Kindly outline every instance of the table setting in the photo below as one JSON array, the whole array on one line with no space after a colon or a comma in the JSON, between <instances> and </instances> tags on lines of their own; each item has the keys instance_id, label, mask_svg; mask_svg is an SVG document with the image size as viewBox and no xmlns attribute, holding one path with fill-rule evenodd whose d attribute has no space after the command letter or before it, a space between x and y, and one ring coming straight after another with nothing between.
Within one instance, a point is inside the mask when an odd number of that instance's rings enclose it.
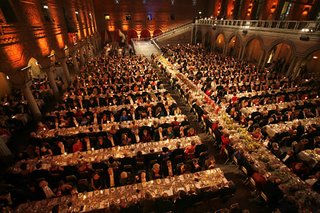
<instances>
[{"instance_id":1,"label":"table setting","mask_svg":"<svg viewBox=\"0 0 320 213\"><path fill-rule=\"evenodd\" d=\"M120 206L133 204L144 200L147 193L151 195L153 199L161 198L165 192L171 199L177 197L180 190L193 193L196 189L206 191L206 190L217 191L225 187L230 187L229 183L221 169L217 168L198 172L191 174L185 174L162 179L152 180L147 182L112 188L65 196L39 201L22 204L16 209L16 213L25 212L35 213L40 212L50 212L54 206L59 205L59 212L86 212L92 210L103 209L107 209L112 205Z\"/></svg>"},{"instance_id":2,"label":"table setting","mask_svg":"<svg viewBox=\"0 0 320 213\"><path fill-rule=\"evenodd\" d=\"M201 101L205 105L204 109L207 113L208 117L213 121L219 121L219 125L223 127L225 131L230 134L231 145L235 150L240 151L243 155L254 168L255 169L268 180L269 179L276 178L280 179L279 188L284 193L284 197L288 199L293 200L298 204L300 212L307 208L312 208L315 206L320 206L320 197L318 193L311 190L310 186L293 173L290 169L267 149L262 142L254 140L247 130L242 126L237 123L226 113L225 106L221 105L221 110L217 111L214 103L204 92L197 88L187 77L182 74L177 74L179 71L172 71L172 66L168 65L164 61L164 57L157 60L167 67L168 73L174 73L171 78L177 78L178 83L182 82L186 84L192 92L194 94L202 96ZM272 104L266 105L260 108L266 107L268 110L275 109L277 105L281 109L286 108L291 105L304 104L305 102L312 103L320 102L320 98L315 99L305 100L276 104ZM248 107L241 110L244 114L248 115L255 111L261 107Z\"/></svg>"}]
</instances>

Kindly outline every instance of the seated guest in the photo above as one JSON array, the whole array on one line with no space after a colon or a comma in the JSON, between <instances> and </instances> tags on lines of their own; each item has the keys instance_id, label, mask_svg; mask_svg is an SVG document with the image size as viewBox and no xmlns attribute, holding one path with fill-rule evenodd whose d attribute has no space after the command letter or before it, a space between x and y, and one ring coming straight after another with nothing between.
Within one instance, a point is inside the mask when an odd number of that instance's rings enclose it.
<instances>
[{"instance_id":1,"label":"seated guest","mask_svg":"<svg viewBox=\"0 0 320 213\"><path fill-rule=\"evenodd\" d=\"M118 161L116 161L112 156L110 157L109 158L107 162L107 166L110 168L112 168L118 170L120 165L122 164Z\"/></svg>"},{"instance_id":2,"label":"seated guest","mask_svg":"<svg viewBox=\"0 0 320 213\"><path fill-rule=\"evenodd\" d=\"M210 159L205 160L205 168L208 169L213 169L215 166L215 160L212 158L208 158Z\"/></svg>"},{"instance_id":3,"label":"seated guest","mask_svg":"<svg viewBox=\"0 0 320 213\"><path fill-rule=\"evenodd\" d=\"M73 153L77 152L81 152L83 149L83 144L79 138L77 138L75 143L73 144L72 149Z\"/></svg>"},{"instance_id":4,"label":"seated guest","mask_svg":"<svg viewBox=\"0 0 320 213\"><path fill-rule=\"evenodd\" d=\"M91 180L91 187L95 190L103 189L105 186L104 182L102 178L98 172L95 172L92 177Z\"/></svg>"},{"instance_id":5,"label":"seated guest","mask_svg":"<svg viewBox=\"0 0 320 213\"><path fill-rule=\"evenodd\" d=\"M39 184L39 198L44 199L48 199L54 197L55 197L55 195L50 187L48 186L48 182L46 180L42 180Z\"/></svg>"},{"instance_id":6,"label":"seated guest","mask_svg":"<svg viewBox=\"0 0 320 213\"><path fill-rule=\"evenodd\" d=\"M174 170L172 164L173 163L169 160L168 159L163 167L163 176L165 177L169 177L167 176L172 177L174 176Z\"/></svg>"},{"instance_id":7,"label":"seated guest","mask_svg":"<svg viewBox=\"0 0 320 213\"><path fill-rule=\"evenodd\" d=\"M166 133L167 138L169 139L173 139L175 137L172 127L168 127Z\"/></svg>"},{"instance_id":8,"label":"seated guest","mask_svg":"<svg viewBox=\"0 0 320 213\"><path fill-rule=\"evenodd\" d=\"M128 121L129 119L129 118L126 111L125 110L121 113L123 114L120 116L120 122L124 121Z\"/></svg>"},{"instance_id":9,"label":"seated guest","mask_svg":"<svg viewBox=\"0 0 320 213\"><path fill-rule=\"evenodd\" d=\"M151 142L152 139L150 133L147 129L144 129L143 132L141 139L141 142L146 143L147 142Z\"/></svg>"},{"instance_id":10,"label":"seated guest","mask_svg":"<svg viewBox=\"0 0 320 213\"><path fill-rule=\"evenodd\" d=\"M108 133L107 136L107 146L109 147L113 147L117 145L115 142L114 137L113 135Z\"/></svg>"},{"instance_id":11,"label":"seated guest","mask_svg":"<svg viewBox=\"0 0 320 213\"><path fill-rule=\"evenodd\" d=\"M142 209L142 213L147 213L154 212L155 205L155 201L152 196L149 192L146 192L145 197L145 198L141 203Z\"/></svg>"},{"instance_id":12,"label":"seated guest","mask_svg":"<svg viewBox=\"0 0 320 213\"><path fill-rule=\"evenodd\" d=\"M189 202L187 198L187 195L185 191L180 190L179 192L179 196L176 201L175 204L175 212L180 213L184 213L188 207L189 206Z\"/></svg>"},{"instance_id":13,"label":"seated guest","mask_svg":"<svg viewBox=\"0 0 320 213\"><path fill-rule=\"evenodd\" d=\"M132 142L133 144L137 143L141 143L140 142L139 130L137 129L133 130L132 129L133 134L132 138Z\"/></svg>"},{"instance_id":14,"label":"seated guest","mask_svg":"<svg viewBox=\"0 0 320 213\"><path fill-rule=\"evenodd\" d=\"M135 176L135 182L138 183L144 183L148 181L147 175L145 171L140 172L138 175Z\"/></svg>"},{"instance_id":15,"label":"seated guest","mask_svg":"<svg viewBox=\"0 0 320 213\"><path fill-rule=\"evenodd\" d=\"M126 172L124 171L122 172L121 172L120 176L120 180L119 182L121 186L128 185L132 184L133 183L132 180L131 176Z\"/></svg>"},{"instance_id":16,"label":"seated guest","mask_svg":"<svg viewBox=\"0 0 320 213\"><path fill-rule=\"evenodd\" d=\"M32 171L30 175L31 175L31 179L35 180L42 179L49 179L50 175L50 172L49 171L42 168L42 166L43 166L41 162L36 164L36 169L33 171Z\"/></svg>"},{"instance_id":17,"label":"seated guest","mask_svg":"<svg viewBox=\"0 0 320 213\"><path fill-rule=\"evenodd\" d=\"M116 174L115 173L113 168L109 167L107 171L106 182L106 186L110 187L109 188L118 186L119 185L118 180L118 178Z\"/></svg>"},{"instance_id":18,"label":"seated guest","mask_svg":"<svg viewBox=\"0 0 320 213\"><path fill-rule=\"evenodd\" d=\"M172 152L170 156L172 162L173 161L174 161L176 157L177 156L182 155L182 156L184 155L184 151L181 147L181 143L179 142L176 143L176 147Z\"/></svg>"},{"instance_id":19,"label":"seated guest","mask_svg":"<svg viewBox=\"0 0 320 213\"><path fill-rule=\"evenodd\" d=\"M170 199L167 193L166 193L162 194L162 195L159 199L158 198L155 204L155 209L157 213L161 213L172 212L174 207L172 200Z\"/></svg>"},{"instance_id":20,"label":"seated guest","mask_svg":"<svg viewBox=\"0 0 320 213\"><path fill-rule=\"evenodd\" d=\"M123 133L121 136L121 145L127 145L131 144L131 138L127 136L129 135L127 133Z\"/></svg>"},{"instance_id":21,"label":"seated guest","mask_svg":"<svg viewBox=\"0 0 320 213\"><path fill-rule=\"evenodd\" d=\"M154 135L154 141L161 141L166 139L167 138L165 134L163 132L163 128L161 127L159 127L156 131Z\"/></svg>"},{"instance_id":22,"label":"seated guest","mask_svg":"<svg viewBox=\"0 0 320 213\"><path fill-rule=\"evenodd\" d=\"M160 173L160 164L156 163L155 163L152 168L151 175L151 179L157 179L162 178L161 174Z\"/></svg>"},{"instance_id":23,"label":"seated guest","mask_svg":"<svg viewBox=\"0 0 320 213\"><path fill-rule=\"evenodd\" d=\"M87 136L85 137L84 138L85 149L86 148L85 150L87 151L91 150L91 145L90 138Z\"/></svg>"},{"instance_id":24,"label":"seated guest","mask_svg":"<svg viewBox=\"0 0 320 213\"><path fill-rule=\"evenodd\" d=\"M195 130L193 129L195 128L190 128L187 133L188 133L187 136L189 137L197 135L196 134Z\"/></svg>"},{"instance_id":25,"label":"seated guest","mask_svg":"<svg viewBox=\"0 0 320 213\"><path fill-rule=\"evenodd\" d=\"M260 128L256 128L252 133L253 138L256 140L261 140L263 136L261 132L261 129Z\"/></svg>"},{"instance_id":26,"label":"seated guest","mask_svg":"<svg viewBox=\"0 0 320 213\"><path fill-rule=\"evenodd\" d=\"M200 167L199 163L197 159L193 159L192 162L192 166L191 171L194 172L198 172L202 170L201 165Z\"/></svg>"},{"instance_id":27,"label":"seated guest","mask_svg":"<svg viewBox=\"0 0 320 213\"><path fill-rule=\"evenodd\" d=\"M64 142L58 141L57 146L58 147L56 153L57 154L59 155L62 154L66 153L65 147L63 143Z\"/></svg>"},{"instance_id":28,"label":"seated guest","mask_svg":"<svg viewBox=\"0 0 320 213\"><path fill-rule=\"evenodd\" d=\"M194 154L195 153L195 149L196 145L195 141L191 141L191 144L185 148L184 153L188 156L190 156Z\"/></svg>"},{"instance_id":29,"label":"seated guest","mask_svg":"<svg viewBox=\"0 0 320 213\"><path fill-rule=\"evenodd\" d=\"M99 135L98 140L95 146L95 149L103 149L108 148L108 145L105 141L101 135L100 137Z\"/></svg>"},{"instance_id":30,"label":"seated guest","mask_svg":"<svg viewBox=\"0 0 320 213\"><path fill-rule=\"evenodd\" d=\"M292 165L295 161L296 163L296 161L293 150L288 150L288 151L281 160L289 167L291 167L291 163Z\"/></svg>"},{"instance_id":31,"label":"seated guest","mask_svg":"<svg viewBox=\"0 0 320 213\"><path fill-rule=\"evenodd\" d=\"M40 154L41 158L43 156L49 156L53 155L52 151L49 147L48 149L45 145L42 145L40 149Z\"/></svg>"}]
</instances>

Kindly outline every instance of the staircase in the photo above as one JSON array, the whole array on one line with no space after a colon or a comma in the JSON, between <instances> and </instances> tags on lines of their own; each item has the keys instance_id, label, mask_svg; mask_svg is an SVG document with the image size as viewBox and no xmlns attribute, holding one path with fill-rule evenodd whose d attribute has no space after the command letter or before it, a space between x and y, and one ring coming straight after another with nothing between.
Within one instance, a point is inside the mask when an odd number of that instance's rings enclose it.
<instances>
[{"instance_id":1,"label":"staircase","mask_svg":"<svg viewBox=\"0 0 320 213\"><path fill-rule=\"evenodd\" d=\"M135 51L136 55L143 55L150 59L152 54L157 55L161 53L160 48L151 40L132 40L133 44L133 47Z\"/></svg>"}]
</instances>

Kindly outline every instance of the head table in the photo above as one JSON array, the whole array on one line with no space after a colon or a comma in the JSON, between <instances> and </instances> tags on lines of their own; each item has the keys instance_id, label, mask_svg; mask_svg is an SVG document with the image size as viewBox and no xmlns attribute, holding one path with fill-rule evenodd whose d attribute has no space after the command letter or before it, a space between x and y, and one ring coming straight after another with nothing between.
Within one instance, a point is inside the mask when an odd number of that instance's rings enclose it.
<instances>
[{"instance_id":1,"label":"head table","mask_svg":"<svg viewBox=\"0 0 320 213\"><path fill-rule=\"evenodd\" d=\"M138 120L130 121L114 122L110 122L106 124L96 125L82 126L66 128L48 129L39 130L36 135L37 138L53 138L59 136L69 136L76 135L82 133L94 133L105 132L110 131L111 127L115 127L116 131L122 128L129 128L129 129L135 126L141 127L144 126L152 126L153 123L162 124L174 122L176 117L178 122L186 121L187 117L186 115L175 115L173 116L168 116L157 118L150 118Z\"/></svg>"},{"instance_id":2,"label":"head table","mask_svg":"<svg viewBox=\"0 0 320 213\"><path fill-rule=\"evenodd\" d=\"M154 199L160 198L164 193L173 198L177 196L180 190L194 192L196 189L206 191L217 191L222 188L229 187L229 183L224 174L219 168L198 172L191 174L186 174L162 179L152 180L147 182L107 189L94 191L85 193L79 193L74 195L64 196L56 198L22 204L17 208L15 212L20 213L24 212L35 213L50 212L54 206L59 205L59 212L86 212L91 210L104 209L108 209L112 205L120 206L133 204L144 200L147 193L151 194Z\"/></svg>"},{"instance_id":3,"label":"head table","mask_svg":"<svg viewBox=\"0 0 320 213\"><path fill-rule=\"evenodd\" d=\"M170 150L174 150L176 147L176 143L180 141L181 148L185 148L191 144L191 141L195 141L196 145L201 144L201 139L197 136L191 136L193 137L188 137L173 139L169 139L157 142L141 143L134 144L125 146L120 146L109 148L96 150L92 150L84 152L78 152L69 154L65 154L54 156L49 156L39 159L33 159L20 161L16 163L12 170L13 173L19 173L20 169L20 165L23 163L27 163L31 171L36 169L36 163L42 162L42 168L49 170L53 167L60 166L68 166L75 165L83 163L88 163L101 162L109 159L111 156L117 159L127 157L133 157L137 155L137 151L141 151L143 155L150 153L152 149L154 153L160 153L163 147L166 147Z\"/></svg>"},{"instance_id":4,"label":"head table","mask_svg":"<svg viewBox=\"0 0 320 213\"><path fill-rule=\"evenodd\" d=\"M288 167L276 157L260 142L254 140L247 130L247 129L235 122L233 120L226 112L225 107L227 106L221 105L222 110L216 111L214 101L201 90L197 90L195 85L184 75L178 74L173 65L167 64L169 63L162 55L158 60L173 77L177 79L177 83L181 85L187 85L192 92L189 98L199 98L198 100L204 105L204 109L211 120L215 121L219 121L219 125L223 127L230 135L231 142L234 149L242 153L252 167L256 170L268 180L273 180L276 178L280 180L279 189L283 192L286 199L294 201L299 208L300 213L306 209L313 209L320 206L320 195L316 192L311 190L310 186L293 173ZM282 103L280 107L286 107L288 103ZM319 99L313 99L312 102L319 101ZM275 108L273 104L267 107ZM255 110L257 108L255 107L249 109ZM298 101L298 103L302 103L302 101Z\"/></svg>"}]
</instances>

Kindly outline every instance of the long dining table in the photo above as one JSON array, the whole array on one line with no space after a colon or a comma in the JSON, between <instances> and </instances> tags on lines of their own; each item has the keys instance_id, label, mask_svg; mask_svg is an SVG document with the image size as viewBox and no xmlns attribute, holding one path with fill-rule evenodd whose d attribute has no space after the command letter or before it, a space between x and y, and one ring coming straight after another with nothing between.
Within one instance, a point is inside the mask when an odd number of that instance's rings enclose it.
<instances>
[{"instance_id":1,"label":"long dining table","mask_svg":"<svg viewBox=\"0 0 320 213\"><path fill-rule=\"evenodd\" d=\"M176 198L180 191L190 192L194 193L196 190L217 192L223 188L229 188L230 184L227 179L226 179L222 170L218 168L212 169L189 174L185 174L161 179L152 180L147 182L112 188L101 190L97 190L89 192L70 195L49 199L21 204L15 211L17 213L22 213L26 212L31 213L36 213L51 212L54 207L58 206L58 212L86 212L94 210L108 210L111 205L120 207L124 205L128 206L142 201L146 199L146 194L151 194L152 198L155 199L159 198L166 194L171 198Z\"/></svg>"},{"instance_id":2,"label":"long dining table","mask_svg":"<svg viewBox=\"0 0 320 213\"><path fill-rule=\"evenodd\" d=\"M67 153L59 155L53 156L46 156L40 159L36 158L27 160L23 160L16 163L10 170L14 173L19 173L21 164L27 164L30 171L36 170L36 165L41 162L43 169L49 170L53 167L57 167L70 166L79 164L84 163L97 163L102 162L107 160L111 157L118 159L126 157L133 157L137 155L137 151L141 151L143 155L150 153L160 153L163 147L166 147L170 150L175 150L177 141L181 144L181 148L183 149L190 145L192 141L197 145L202 144L201 140L199 136L193 136L187 137L173 139L169 139L156 142L140 143L123 146L117 146L109 148L85 151L86 152L79 152L67 154Z\"/></svg>"},{"instance_id":3,"label":"long dining table","mask_svg":"<svg viewBox=\"0 0 320 213\"><path fill-rule=\"evenodd\" d=\"M59 136L71 136L76 135L82 133L86 134L89 133L94 133L105 132L109 131L113 127L117 130L121 129L122 128L130 128L136 125L139 127L146 126L150 126L155 122L159 124L169 123L174 122L176 118L178 122L181 122L187 120L187 116L185 115L176 115L172 116L165 116L158 118L149 118L131 121L114 122L110 122L106 124L97 125L80 126L76 127L64 128L48 129L44 128L37 131L36 137L44 139L53 138Z\"/></svg>"},{"instance_id":4,"label":"long dining table","mask_svg":"<svg viewBox=\"0 0 320 213\"><path fill-rule=\"evenodd\" d=\"M255 169L268 180L276 178L280 179L280 182L278 186L285 196L284 197L295 202L299 209L299 212L304 212L305 209L313 209L319 207L320 209L320 195L316 192L311 190L310 186L296 175L282 162L269 151L261 142L254 140L247 130L246 128L235 122L226 112L226 105L220 105L221 109L222 110L216 111L217 106L201 89L197 89L197 86L185 75L178 72L172 64L171 64L161 55L157 60L163 65L168 73L170 73L172 77L176 79L179 85L186 85L189 91L189 98L193 99L197 97L207 114L212 121L219 121L219 125L221 126L230 134L231 144L233 148L243 154L243 155L249 163ZM319 101L318 99L311 101Z\"/></svg>"}]
</instances>

